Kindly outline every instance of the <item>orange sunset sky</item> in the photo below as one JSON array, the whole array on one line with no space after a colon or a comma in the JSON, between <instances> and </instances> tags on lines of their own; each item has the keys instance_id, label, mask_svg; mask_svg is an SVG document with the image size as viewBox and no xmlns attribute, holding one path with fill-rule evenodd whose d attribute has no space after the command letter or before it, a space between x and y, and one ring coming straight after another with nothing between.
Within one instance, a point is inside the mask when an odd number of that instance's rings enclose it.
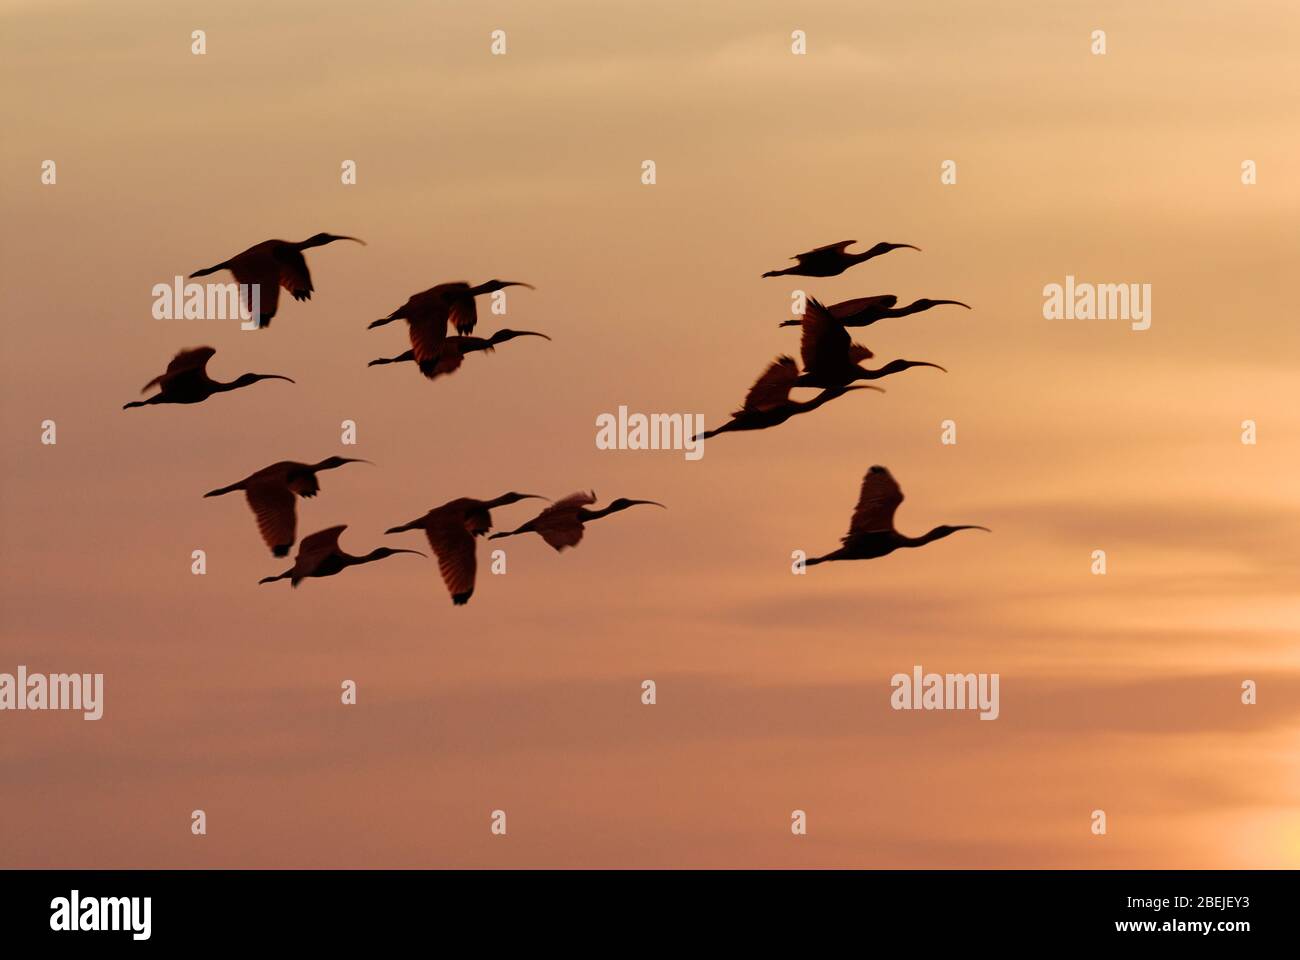
<instances>
[{"instance_id":1,"label":"orange sunset sky","mask_svg":"<svg viewBox=\"0 0 1300 960\"><path fill-rule=\"evenodd\" d=\"M104 673L105 714L0 713L0 866L81 867L1300 867L1300 415L1294 265L1300 252L1300 9L1292 2L740 2L117 2L0 0L0 264L3 292L0 670ZM472 603L454 609L431 560L402 556L291 588L256 582L289 566L269 555L241 498L201 496L279 459L317 461L335 453L375 461L323 474L319 498L299 502L299 535L346 522L345 549L428 546L384 531L454 497L577 491L663 501L593 523L580 547L557 555L536 537L507 540L508 574L480 573ZM798 288L829 302L881 293L967 301L855 332L881 358L929 359L950 371L911 370L772 430L710 439L697 463L674 451L598 451L595 417L618 410L695 413L718 425L773 356L797 350L798 333L778 328ZM322 230L365 238L307 252L317 292L308 304L284 298L269 330L246 333L229 321L153 320L151 288L271 237L299 240ZM499 277L533 283L479 323L540 331L431 384L408 366L366 367L407 347L403 326L365 327L433 283ZM886 464L905 490L898 526L913 535L943 522L991 526L891 557L790 572L790 553L838 547L867 466ZM210 343L218 380L255 370L291 376L192 405L121 409L177 350ZM890 676L925 670L1000 673L1001 716L890 710ZM1079 281L1152 284L1152 323L1043 319L1043 286ZM759 277L796 252L849 237L916 244L827 279ZM535 500L493 514L506 530L532 516ZM358 445L340 446L341 421L356 421ZM791 835L792 810L807 811L808 836ZM494 809L508 813L506 837L488 831ZM192 810L207 812L207 836L190 834ZM1107 835L1090 833L1092 810L1107 811ZM345 679L358 683L357 705L339 704ZM1244 679L1257 681L1258 704L1239 702ZM640 703L642 680L657 681L658 703ZM190 574L194 549L207 551L207 575ZM357 162L357 184L340 184L342 161ZM942 421L956 421L958 443L940 444ZM1089 572L1095 549L1107 551L1107 575Z\"/></svg>"}]
</instances>

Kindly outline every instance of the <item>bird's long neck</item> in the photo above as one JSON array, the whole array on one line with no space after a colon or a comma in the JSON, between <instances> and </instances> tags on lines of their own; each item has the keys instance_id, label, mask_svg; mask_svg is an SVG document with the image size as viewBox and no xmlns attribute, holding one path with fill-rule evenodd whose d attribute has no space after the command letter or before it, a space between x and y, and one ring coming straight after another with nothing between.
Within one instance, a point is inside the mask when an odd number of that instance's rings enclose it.
<instances>
[{"instance_id":1,"label":"bird's long neck","mask_svg":"<svg viewBox=\"0 0 1300 960\"><path fill-rule=\"evenodd\" d=\"M925 362L896 359L875 370L858 367L859 373L855 376L854 380L873 380L894 374L913 367L922 366L938 367L937 365Z\"/></svg>"},{"instance_id":2,"label":"bird's long neck","mask_svg":"<svg viewBox=\"0 0 1300 960\"><path fill-rule=\"evenodd\" d=\"M585 523L608 516L627 508L631 504L623 505L614 505L612 504L598 510L591 510L583 509L578 512L578 516L579 520Z\"/></svg>"},{"instance_id":3,"label":"bird's long neck","mask_svg":"<svg viewBox=\"0 0 1300 960\"><path fill-rule=\"evenodd\" d=\"M969 309L968 305L959 301L951 300L933 300L922 298L902 307L897 307L886 312L889 317L901 317L929 310L940 305L959 305Z\"/></svg>"},{"instance_id":4,"label":"bird's long neck","mask_svg":"<svg viewBox=\"0 0 1300 960\"><path fill-rule=\"evenodd\" d=\"M808 412L817 408L834 398L843 395L845 389L836 387L824 390L814 397L806 401L793 402L793 406L797 408L796 413L801 413Z\"/></svg>"},{"instance_id":5,"label":"bird's long neck","mask_svg":"<svg viewBox=\"0 0 1300 960\"><path fill-rule=\"evenodd\" d=\"M326 235L315 235L292 245L299 251L321 246L328 244L336 240L345 238Z\"/></svg>"},{"instance_id":6,"label":"bird's long neck","mask_svg":"<svg viewBox=\"0 0 1300 960\"><path fill-rule=\"evenodd\" d=\"M211 392L224 392L248 386L258 382L270 379L277 379L289 381L289 378L281 375L272 375L248 373L240 376L233 381L224 383L208 379Z\"/></svg>"},{"instance_id":7,"label":"bird's long neck","mask_svg":"<svg viewBox=\"0 0 1300 960\"><path fill-rule=\"evenodd\" d=\"M941 539L961 530L972 529L984 529L973 525L961 525L957 526L941 525L918 537L909 537L902 534L896 534L900 547L919 547L939 539Z\"/></svg>"},{"instance_id":8,"label":"bird's long neck","mask_svg":"<svg viewBox=\"0 0 1300 960\"><path fill-rule=\"evenodd\" d=\"M250 374L244 374L232 381L226 382L215 381L210 379L208 381L211 392L226 392L245 387L251 385L259 380L265 378Z\"/></svg>"},{"instance_id":9,"label":"bird's long neck","mask_svg":"<svg viewBox=\"0 0 1300 960\"><path fill-rule=\"evenodd\" d=\"M874 370L865 368L858 364L853 380L873 380L882 378L892 373L898 372L899 368L894 366L894 361L882 367Z\"/></svg>"}]
</instances>

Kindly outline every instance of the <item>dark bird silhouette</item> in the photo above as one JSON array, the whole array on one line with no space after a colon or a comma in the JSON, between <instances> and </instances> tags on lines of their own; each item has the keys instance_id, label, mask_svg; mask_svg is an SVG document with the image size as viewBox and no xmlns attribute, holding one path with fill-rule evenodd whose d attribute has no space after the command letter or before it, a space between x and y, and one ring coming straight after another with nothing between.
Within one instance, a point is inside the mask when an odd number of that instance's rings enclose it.
<instances>
[{"instance_id":1,"label":"dark bird silhouette","mask_svg":"<svg viewBox=\"0 0 1300 960\"><path fill-rule=\"evenodd\" d=\"M296 537L296 506L295 495L306 498L314 497L319 491L318 472L355 462L370 463L364 460L332 456L315 464L285 461L270 465L233 484L207 492L205 498L220 496L240 490L244 491L247 501L255 516L262 538L275 556L286 557Z\"/></svg>"},{"instance_id":2,"label":"dark bird silhouette","mask_svg":"<svg viewBox=\"0 0 1300 960\"><path fill-rule=\"evenodd\" d=\"M488 532L492 526L490 510L526 499L547 499L541 496L510 492L491 500L459 498L430 510L423 516L404 524L387 529L386 535L417 529L423 530L438 560L441 575L455 605L466 605L473 594L476 574L475 538Z\"/></svg>"},{"instance_id":3,"label":"dark bird silhouette","mask_svg":"<svg viewBox=\"0 0 1300 960\"><path fill-rule=\"evenodd\" d=\"M763 273L763 278L790 275L820 277L836 276L855 265L900 248L921 249L913 245L881 242L865 251L851 254L845 249L858 241L848 240L820 247L797 255L791 258L797 261L795 266Z\"/></svg>"},{"instance_id":4,"label":"dark bird silhouette","mask_svg":"<svg viewBox=\"0 0 1300 960\"><path fill-rule=\"evenodd\" d=\"M953 300L918 299L903 307L895 307L898 298L893 295L879 295L840 302L827 308L832 316L845 327L858 327L870 325L881 319L902 317L928 310L941 305L958 305L971 310L964 302ZM793 326L802 324L800 319L783 321L779 326Z\"/></svg>"},{"instance_id":5,"label":"dark bird silhouette","mask_svg":"<svg viewBox=\"0 0 1300 960\"><path fill-rule=\"evenodd\" d=\"M402 318L407 321L414 360L423 366L438 360L449 322L454 325L458 334L470 334L476 325L477 317L475 297L512 286L533 287L528 283L494 280L473 287L465 282L442 283L412 296L400 307L387 316L369 323L368 328L375 328Z\"/></svg>"},{"instance_id":6,"label":"dark bird silhouette","mask_svg":"<svg viewBox=\"0 0 1300 960\"><path fill-rule=\"evenodd\" d=\"M165 372L147 383L142 389L142 394L157 384L160 392L145 400L125 403L122 409L162 403L192 404L202 402L214 394L242 388L262 380L279 379L294 383L292 379L281 375L246 373L227 383L212 380L207 374L206 364L216 351L211 346L180 350L169 364Z\"/></svg>"},{"instance_id":7,"label":"dark bird silhouette","mask_svg":"<svg viewBox=\"0 0 1300 960\"><path fill-rule=\"evenodd\" d=\"M260 301L258 327L267 327L277 311L280 286L289 291L296 301L310 300L314 288L303 251L339 240L348 240L365 245L364 241L354 237L319 233L303 241L268 240L255 245L225 261L193 272L191 278L202 277L224 269L231 270L238 284L249 286L258 285ZM245 296L245 306L251 310L252 304L249 296Z\"/></svg>"},{"instance_id":8,"label":"dark bird silhouette","mask_svg":"<svg viewBox=\"0 0 1300 960\"><path fill-rule=\"evenodd\" d=\"M664 508L663 504L654 501L619 498L612 501L604 508L597 510L586 509L597 500L593 491L576 493L562 499L543 510L538 516L511 531L492 534L489 539L508 537L531 532L536 533L558 552L566 548L575 546L582 540L586 523L629 508L635 505L654 505Z\"/></svg>"},{"instance_id":9,"label":"dark bird silhouette","mask_svg":"<svg viewBox=\"0 0 1300 960\"><path fill-rule=\"evenodd\" d=\"M790 390L796 386L799 375L798 366L790 356L781 356L768 366L750 389L741 408L731 414L732 419L718 428L698 435L697 439L707 439L725 432L757 430L779 425L794 416L812 411L829 401L853 390L872 390L884 393L883 389L874 386L844 385L827 388L808 401L792 401L789 396Z\"/></svg>"},{"instance_id":10,"label":"dark bird silhouette","mask_svg":"<svg viewBox=\"0 0 1300 960\"><path fill-rule=\"evenodd\" d=\"M933 363L899 359L874 370L863 368L858 361L873 357L872 351L852 340L846 330L817 299L809 298L802 322L801 355L804 371L794 382L796 386L829 388L841 386L860 380L879 379L912 367L927 366L946 371L943 367Z\"/></svg>"},{"instance_id":11,"label":"dark bird silhouette","mask_svg":"<svg viewBox=\"0 0 1300 960\"><path fill-rule=\"evenodd\" d=\"M987 527L973 525L939 526L918 537L908 537L898 532L894 526L894 515L903 498L902 491L886 467L875 465L864 476L858 501L852 516L848 533L841 539L842 547L821 557L806 559L805 566L834 561L879 558L901 548L919 547L961 530L976 529L989 532Z\"/></svg>"},{"instance_id":12,"label":"dark bird silhouette","mask_svg":"<svg viewBox=\"0 0 1300 960\"><path fill-rule=\"evenodd\" d=\"M492 352L498 344L523 336L535 336L550 340L549 336L538 332L503 329L497 331L488 338L460 335L446 336L435 358L419 364L420 371L430 380L451 373L459 368L466 354L479 351ZM370 361L369 366L415 361L415 352L413 348L391 358L381 358Z\"/></svg>"},{"instance_id":13,"label":"dark bird silhouette","mask_svg":"<svg viewBox=\"0 0 1300 960\"><path fill-rule=\"evenodd\" d=\"M258 584L265 584L288 578L294 588L304 579L332 576L348 567L367 563L404 553L426 556L418 551L385 547L380 547L363 556L354 556L342 551L338 544L340 534L347 529L347 525L339 525L312 534L302 539L292 568L278 575L261 579Z\"/></svg>"}]
</instances>

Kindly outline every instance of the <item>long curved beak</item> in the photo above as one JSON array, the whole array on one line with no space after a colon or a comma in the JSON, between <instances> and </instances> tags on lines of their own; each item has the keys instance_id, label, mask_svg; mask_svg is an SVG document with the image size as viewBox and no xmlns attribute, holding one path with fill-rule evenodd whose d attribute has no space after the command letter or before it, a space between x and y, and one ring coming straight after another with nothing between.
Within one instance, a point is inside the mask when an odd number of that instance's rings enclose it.
<instances>
[{"instance_id":1,"label":"long curved beak","mask_svg":"<svg viewBox=\"0 0 1300 960\"><path fill-rule=\"evenodd\" d=\"M941 370L943 372L948 373L947 369L937 364L929 362L913 361L907 361L913 367L930 367Z\"/></svg>"},{"instance_id":2,"label":"long curved beak","mask_svg":"<svg viewBox=\"0 0 1300 960\"><path fill-rule=\"evenodd\" d=\"M509 281L500 281L500 287L503 288L511 286L521 286L534 291L536 289L534 285L525 282Z\"/></svg>"},{"instance_id":3,"label":"long curved beak","mask_svg":"<svg viewBox=\"0 0 1300 960\"><path fill-rule=\"evenodd\" d=\"M897 244L895 248L909 248L917 251L921 251L920 247L910 244Z\"/></svg>"},{"instance_id":4,"label":"long curved beak","mask_svg":"<svg viewBox=\"0 0 1300 960\"><path fill-rule=\"evenodd\" d=\"M375 465L374 462L368 460L357 458L339 458L344 462L354 462L363 463L371 465Z\"/></svg>"},{"instance_id":5,"label":"long curved beak","mask_svg":"<svg viewBox=\"0 0 1300 960\"><path fill-rule=\"evenodd\" d=\"M543 333L532 331L515 331L516 336L534 336L543 338L551 341L552 338Z\"/></svg>"},{"instance_id":6,"label":"long curved beak","mask_svg":"<svg viewBox=\"0 0 1300 960\"><path fill-rule=\"evenodd\" d=\"M363 245L367 245L365 241L355 237L340 235L336 235L334 239L339 240L349 240Z\"/></svg>"},{"instance_id":7,"label":"long curved beak","mask_svg":"<svg viewBox=\"0 0 1300 960\"><path fill-rule=\"evenodd\" d=\"M662 508L667 509L665 505L656 501L642 500L628 500L629 504L634 505L654 505Z\"/></svg>"},{"instance_id":8,"label":"long curved beak","mask_svg":"<svg viewBox=\"0 0 1300 960\"><path fill-rule=\"evenodd\" d=\"M291 383L295 383L297 382L287 376L279 375L270 375L261 374L257 375L260 379L279 379L287 381Z\"/></svg>"},{"instance_id":9,"label":"long curved beak","mask_svg":"<svg viewBox=\"0 0 1300 960\"><path fill-rule=\"evenodd\" d=\"M417 555L427 559L427 555L419 551L408 549L392 549L393 554L405 553Z\"/></svg>"},{"instance_id":10,"label":"long curved beak","mask_svg":"<svg viewBox=\"0 0 1300 960\"><path fill-rule=\"evenodd\" d=\"M853 384L844 388L845 392L856 390L871 390L883 393L887 392L883 388L872 385Z\"/></svg>"},{"instance_id":11,"label":"long curved beak","mask_svg":"<svg viewBox=\"0 0 1300 960\"><path fill-rule=\"evenodd\" d=\"M962 530L969 529L980 530L986 532L992 532L989 528L978 525L958 525L953 527L954 530Z\"/></svg>"}]
</instances>

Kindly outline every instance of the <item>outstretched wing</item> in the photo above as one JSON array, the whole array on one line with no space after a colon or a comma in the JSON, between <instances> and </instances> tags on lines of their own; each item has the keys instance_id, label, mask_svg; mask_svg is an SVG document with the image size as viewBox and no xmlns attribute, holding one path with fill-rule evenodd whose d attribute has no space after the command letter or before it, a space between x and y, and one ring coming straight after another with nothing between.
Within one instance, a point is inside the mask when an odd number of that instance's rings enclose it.
<instances>
[{"instance_id":1,"label":"outstretched wing","mask_svg":"<svg viewBox=\"0 0 1300 960\"><path fill-rule=\"evenodd\" d=\"M815 257L828 252L842 252L849 246L857 242L856 240L846 240L835 243L822 246L796 255L793 259L802 262L806 259L811 257Z\"/></svg>"},{"instance_id":2,"label":"outstretched wing","mask_svg":"<svg viewBox=\"0 0 1300 960\"><path fill-rule=\"evenodd\" d=\"M864 476L858 501L851 519L849 531L844 540L863 534L894 530L894 515L903 498L900 487L886 468L873 465Z\"/></svg>"},{"instance_id":3,"label":"outstretched wing","mask_svg":"<svg viewBox=\"0 0 1300 960\"><path fill-rule=\"evenodd\" d=\"M455 327L458 333L465 334L472 332L475 327L477 319L476 300L467 291L465 295L457 296L450 301L449 312L449 320Z\"/></svg>"},{"instance_id":4,"label":"outstretched wing","mask_svg":"<svg viewBox=\"0 0 1300 960\"><path fill-rule=\"evenodd\" d=\"M788 396L799 374L797 363L790 356L781 356L768 366L751 387L744 400L742 410L749 412L757 412L779 408L788 402Z\"/></svg>"},{"instance_id":5,"label":"outstretched wing","mask_svg":"<svg viewBox=\"0 0 1300 960\"><path fill-rule=\"evenodd\" d=\"M437 359L446 336L449 313L447 301L436 287L411 297L397 313L408 321L410 341L416 363L424 364Z\"/></svg>"},{"instance_id":6,"label":"outstretched wing","mask_svg":"<svg viewBox=\"0 0 1300 960\"><path fill-rule=\"evenodd\" d=\"M154 378L141 389L145 392L156 385L165 390L171 385L193 378L206 379L206 363L216 353L215 348L206 346L182 350L170 361L164 374Z\"/></svg>"},{"instance_id":7,"label":"outstretched wing","mask_svg":"<svg viewBox=\"0 0 1300 960\"><path fill-rule=\"evenodd\" d=\"M801 358L805 371L814 374L843 368L851 348L849 333L830 313L822 303L809 297L801 323Z\"/></svg>"},{"instance_id":8,"label":"outstretched wing","mask_svg":"<svg viewBox=\"0 0 1300 960\"><path fill-rule=\"evenodd\" d=\"M474 535L462 516L450 515L425 528L428 541L438 560L441 575L454 603L465 604L473 593L476 574L476 556Z\"/></svg>"},{"instance_id":9,"label":"outstretched wing","mask_svg":"<svg viewBox=\"0 0 1300 960\"><path fill-rule=\"evenodd\" d=\"M294 299L300 301L309 300L314 289L307 263L301 251L292 245L284 244L272 248L272 255L279 268L277 277L278 285L291 292Z\"/></svg>"},{"instance_id":10,"label":"outstretched wing","mask_svg":"<svg viewBox=\"0 0 1300 960\"><path fill-rule=\"evenodd\" d=\"M347 525L340 525L310 534L301 541L295 560L291 581L295 585L300 580L315 571L326 558L339 550L338 541L342 532L347 529Z\"/></svg>"},{"instance_id":11,"label":"outstretched wing","mask_svg":"<svg viewBox=\"0 0 1300 960\"><path fill-rule=\"evenodd\" d=\"M575 546L583 539L584 527L579 515L579 510L597 501L593 491L575 493L561 499L545 509L529 524L532 530L538 533L546 543L558 551Z\"/></svg>"},{"instance_id":12,"label":"outstretched wing","mask_svg":"<svg viewBox=\"0 0 1300 960\"><path fill-rule=\"evenodd\" d=\"M435 379L440 376L450 374L459 368L463 362L464 356L460 346L460 337L446 337L443 342L434 359L419 363L419 367L424 376L430 379Z\"/></svg>"},{"instance_id":13,"label":"outstretched wing","mask_svg":"<svg viewBox=\"0 0 1300 960\"><path fill-rule=\"evenodd\" d=\"M282 272L278 261L272 256L263 255L254 258L241 256L232 263L231 269L237 281L243 289L245 308L252 311L252 287L257 286L259 300L258 309L260 314L271 318L277 311Z\"/></svg>"},{"instance_id":14,"label":"outstretched wing","mask_svg":"<svg viewBox=\"0 0 1300 960\"><path fill-rule=\"evenodd\" d=\"M833 318L841 321L858 316L862 314L876 315L893 308L897 303L897 295L877 295L844 301L830 306L829 311Z\"/></svg>"},{"instance_id":15,"label":"outstretched wing","mask_svg":"<svg viewBox=\"0 0 1300 960\"><path fill-rule=\"evenodd\" d=\"M286 556L295 539L296 521L294 494L289 488L277 483L249 484L245 489L246 499L255 516L261 536L275 556ZM333 542L337 544L337 533Z\"/></svg>"}]
</instances>

